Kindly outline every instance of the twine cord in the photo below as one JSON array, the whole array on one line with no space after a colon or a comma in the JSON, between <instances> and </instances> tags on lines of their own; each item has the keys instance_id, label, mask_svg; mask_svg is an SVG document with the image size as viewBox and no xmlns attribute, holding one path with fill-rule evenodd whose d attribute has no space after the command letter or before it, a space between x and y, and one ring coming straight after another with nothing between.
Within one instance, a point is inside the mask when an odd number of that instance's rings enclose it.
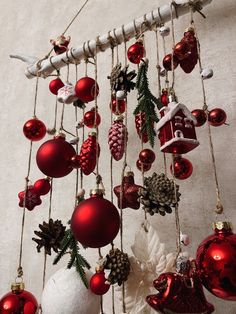
<instances>
[{"instance_id":1,"label":"twine cord","mask_svg":"<svg viewBox=\"0 0 236 314\"><path fill-rule=\"evenodd\" d=\"M171 21L171 29L172 41L172 45L171 62L172 79L172 91L174 88L175 81L175 77L174 60L174 55L175 39L174 22L173 16L173 12L172 8L173 6L176 11L176 8L175 3L173 0L170 5Z\"/></svg>"}]
</instances>

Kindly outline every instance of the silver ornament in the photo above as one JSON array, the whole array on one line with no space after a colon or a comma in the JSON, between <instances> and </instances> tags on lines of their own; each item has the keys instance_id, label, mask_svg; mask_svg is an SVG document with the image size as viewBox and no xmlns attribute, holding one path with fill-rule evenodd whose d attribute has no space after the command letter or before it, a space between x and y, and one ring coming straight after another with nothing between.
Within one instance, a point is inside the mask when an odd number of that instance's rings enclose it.
<instances>
[{"instance_id":1,"label":"silver ornament","mask_svg":"<svg viewBox=\"0 0 236 314\"><path fill-rule=\"evenodd\" d=\"M170 28L167 26L163 26L161 27L160 27L159 31L160 35L164 37L169 35L170 33Z\"/></svg>"}]
</instances>

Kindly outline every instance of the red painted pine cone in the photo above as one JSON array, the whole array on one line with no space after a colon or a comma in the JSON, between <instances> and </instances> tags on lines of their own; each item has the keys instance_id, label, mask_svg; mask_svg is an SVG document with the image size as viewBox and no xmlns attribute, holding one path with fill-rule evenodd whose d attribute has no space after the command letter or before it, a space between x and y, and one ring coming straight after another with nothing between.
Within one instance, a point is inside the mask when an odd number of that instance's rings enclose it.
<instances>
[{"instance_id":1,"label":"red painted pine cone","mask_svg":"<svg viewBox=\"0 0 236 314\"><path fill-rule=\"evenodd\" d=\"M123 156L125 148L125 142L127 142L128 136L127 128L126 127L123 122L123 117L119 119L114 121L111 126L109 132L108 142L112 157L117 161L121 159Z\"/></svg>"}]
</instances>

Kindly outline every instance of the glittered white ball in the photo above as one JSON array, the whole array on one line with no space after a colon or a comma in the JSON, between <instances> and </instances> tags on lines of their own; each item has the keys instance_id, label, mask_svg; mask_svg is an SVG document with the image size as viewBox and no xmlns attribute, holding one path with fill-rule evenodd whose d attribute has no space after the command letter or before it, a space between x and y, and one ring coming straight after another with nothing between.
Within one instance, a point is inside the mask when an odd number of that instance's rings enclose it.
<instances>
[{"instance_id":1,"label":"glittered white ball","mask_svg":"<svg viewBox=\"0 0 236 314\"><path fill-rule=\"evenodd\" d=\"M116 97L118 100L122 100L125 99L126 95L124 91L120 90L116 92Z\"/></svg>"},{"instance_id":2,"label":"glittered white ball","mask_svg":"<svg viewBox=\"0 0 236 314\"><path fill-rule=\"evenodd\" d=\"M43 314L98 314L100 311L100 297L94 294L88 289L84 285L79 275L74 267L71 269L60 269L50 278L46 284L42 294L41 305ZM92 275L91 271L86 271L86 275L89 283L90 278Z\"/></svg>"},{"instance_id":3,"label":"glittered white ball","mask_svg":"<svg viewBox=\"0 0 236 314\"><path fill-rule=\"evenodd\" d=\"M170 31L170 28L167 26L163 26L161 27L160 27L159 31L160 35L164 37L169 35Z\"/></svg>"}]
</instances>

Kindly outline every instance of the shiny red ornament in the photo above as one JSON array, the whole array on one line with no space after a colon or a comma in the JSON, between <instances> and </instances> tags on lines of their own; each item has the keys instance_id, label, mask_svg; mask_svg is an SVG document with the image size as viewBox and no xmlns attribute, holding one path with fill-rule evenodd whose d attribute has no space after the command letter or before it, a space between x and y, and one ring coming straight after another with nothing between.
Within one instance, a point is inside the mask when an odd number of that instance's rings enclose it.
<instances>
[{"instance_id":1,"label":"shiny red ornament","mask_svg":"<svg viewBox=\"0 0 236 314\"><path fill-rule=\"evenodd\" d=\"M103 295L108 292L109 288L110 290L110 285L105 282L108 280L106 280L104 271L98 271L91 277L90 282L90 289L94 294L99 295Z\"/></svg>"},{"instance_id":2,"label":"shiny red ornament","mask_svg":"<svg viewBox=\"0 0 236 314\"><path fill-rule=\"evenodd\" d=\"M76 154L75 150L72 145L65 141L65 137L62 135L58 135L54 139L47 141L40 146L37 152L36 157L36 161L39 169L47 176L55 178L63 177L69 174L73 169L71 162L71 158Z\"/></svg>"},{"instance_id":3,"label":"shiny red ornament","mask_svg":"<svg viewBox=\"0 0 236 314\"><path fill-rule=\"evenodd\" d=\"M93 128L100 125L101 119L101 118L98 112L95 112L95 108L93 108L89 111L88 111L85 113L83 118L83 122L87 127L92 128Z\"/></svg>"},{"instance_id":4,"label":"shiny red ornament","mask_svg":"<svg viewBox=\"0 0 236 314\"><path fill-rule=\"evenodd\" d=\"M49 83L49 90L50 90L52 94L57 95L59 89L63 87L64 85L64 84L61 80L60 78L57 78L53 80Z\"/></svg>"},{"instance_id":5,"label":"shiny red ornament","mask_svg":"<svg viewBox=\"0 0 236 314\"><path fill-rule=\"evenodd\" d=\"M46 127L44 123L40 120L36 118L34 118L29 120L24 124L23 128L23 132L26 138L27 138L32 141L38 141L42 139L46 134Z\"/></svg>"},{"instance_id":6,"label":"shiny red ornament","mask_svg":"<svg viewBox=\"0 0 236 314\"><path fill-rule=\"evenodd\" d=\"M148 141L148 135L146 131L144 132L142 132L142 127L144 124L146 120L145 115L146 114L142 112L141 114L141 112L135 115L135 120L136 130L139 136L139 138L144 142L142 143L147 143Z\"/></svg>"},{"instance_id":7,"label":"shiny red ornament","mask_svg":"<svg viewBox=\"0 0 236 314\"><path fill-rule=\"evenodd\" d=\"M187 41L180 41L182 42L178 42L175 46L174 49L174 53L179 60L182 60L188 57L191 52L191 48Z\"/></svg>"},{"instance_id":8,"label":"shiny red ornament","mask_svg":"<svg viewBox=\"0 0 236 314\"><path fill-rule=\"evenodd\" d=\"M34 191L39 195L46 195L51 189L50 179L48 178L44 179L40 179L35 182L33 188L34 186Z\"/></svg>"},{"instance_id":9,"label":"shiny red ornament","mask_svg":"<svg viewBox=\"0 0 236 314\"><path fill-rule=\"evenodd\" d=\"M25 191L22 191L18 193L19 201L19 206L23 208L24 208L24 204L26 209L27 208L31 212L34 208L42 203L42 201L40 198L40 196L34 188L34 186L30 185L32 186L28 186L28 187L25 194Z\"/></svg>"},{"instance_id":10,"label":"shiny red ornament","mask_svg":"<svg viewBox=\"0 0 236 314\"><path fill-rule=\"evenodd\" d=\"M191 112L193 116L194 116L197 121L197 124L195 124L196 127L200 127L201 126L206 122L207 118L207 116L204 110L200 109L196 109Z\"/></svg>"},{"instance_id":11,"label":"shiny red ornament","mask_svg":"<svg viewBox=\"0 0 236 314\"><path fill-rule=\"evenodd\" d=\"M148 164L152 164L155 160L156 157L154 152L150 149L143 149L139 154L139 159L141 163Z\"/></svg>"},{"instance_id":12,"label":"shiny red ornament","mask_svg":"<svg viewBox=\"0 0 236 314\"><path fill-rule=\"evenodd\" d=\"M169 102L168 95L168 91L166 90L162 90L161 99L160 99L162 104L165 106L167 106Z\"/></svg>"},{"instance_id":13,"label":"shiny red ornament","mask_svg":"<svg viewBox=\"0 0 236 314\"><path fill-rule=\"evenodd\" d=\"M172 54L170 54L166 55L163 59L163 66L167 71L171 71L172 69ZM179 62L178 58L174 55L173 58L173 63L174 69L178 66Z\"/></svg>"},{"instance_id":14,"label":"shiny red ornament","mask_svg":"<svg viewBox=\"0 0 236 314\"><path fill-rule=\"evenodd\" d=\"M99 157L100 153L100 147L98 142L97 141L97 137L95 132L91 132L88 137L83 143L81 147L80 154L80 165L82 172L86 175L87 175L91 174L94 170L96 166L97 157Z\"/></svg>"},{"instance_id":15,"label":"shiny red ornament","mask_svg":"<svg viewBox=\"0 0 236 314\"><path fill-rule=\"evenodd\" d=\"M201 242L197 250L196 262L202 282L206 289L216 296L225 300L229 300L236 301L236 235L232 231L230 223L226 222L219 222L214 224L214 234L209 236Z\"/></svg>"},{"instance_id":16,"label":"shiny red ornament","mask_svg":"<svg viewBox=\"0 0 236 314\"><path fill-rule=\"evenodd\" d=\"M216 126L220 126L224 124L227 118L227 116L224 110L219 108L216 108L212 110L208 113L208 123L213 126L218 127Z\"/></svg>"},{"instance_id":17,"label":"shiny red ornament","mask_svg":"<svg viewBox=\"0 0 236 314\"><path fill-rule=\"evenodd\" d=\"M80 167L80 155L76 155L72 157L71 160L71 166L75 169L79 169Z\"/></svg>"},{"instance_id":18,"label":"shiny red ornament","mask_svg":"<svg viewBox=\"0 0 236 314\"><path fill-rule=\"evenodd\" d=\"M127 52L127 56L130 62L134 63L135 64L139 64L141 60L144 56L145 54L145 50L142 42L137 41L137 42L129 47Z\"/></svg>"},{"instance_id":19,"label":"shiny red ornament","mask_svg":"<svg viewBox=\"0 0 236 314\"><path fill-rule=\"evenodd\" d=\"M117 197L118 205L120 209L128 208L139 209L140 207L140 203L138 199L139 197L138 192L141 187L140 185L136 185L134 181L134 173L132 172L127 172L122 181L122 184L115 187L114 188L114 192ZM122 200L121 197L121 193L122 195Z\"/></svg>"},{"instance_id":20,"label":"shiny red ornament","mask_svg":"<svg viewBox=\"0 0 236 314\"><path fill-rule=\"evenodd\" d=\"M80 242L83 246L93 248L99 248L105 246L114 240L119 231L120 225L120 217L117 208L109 201L103 198L100 190L94 190L90 198L83 201L76 207L72 216L71 221L71 228L75 238Z\"/></svg>"},{"instance_id":21,"label":"shiny red ornament","mask_svg":"<svg viewBox=\"0 0 236 314\"><path fill-rule=\"evenodd\" d=\"M110 108L112 112L113 113L117 115L119 115L125 112L126 108L126 104L125 100L119 100L118 98L118 100L114 98L114 100L113 98L110 104Z\"/></svg>"},{"instance_id":22,"label":"shiny red ornament","mask_svg":"<svg viewBox=\"0 0 236 314\"><path fill-rule=\"evenodd\" d=\"M176 178L180 180L184 180L190 177L193 171L193 167L191 162L187 159L182 157L176 157L174 160L174 172L171 164L171 173L173 173L175 177Z\"/></svg>"},{"instance_id":23,"label":"shiny red ornament","mask_svg":"<svg viewBox=\"0 0 236 314\"><path fill-rule=\"evenodd\" d=\"M138 170L145 172L149 171L151 168L152 164L147 164L143 163L138 159L136 162L136 166Z\"/></svg>"},{"instance_id":24,"label":"shiny red ornament","mask_svg":"<svg viewBox=\"0 0 236 314\"><path fill-rule=\"evenodd\" d=\"M75 91L76 95L81 101L86 103L89 102L93 101L98 95L99 93L99 87L98 85L93 78L89 77L84 77L77 81L77 82L75 86Z\"/></svg>"},{"instance_id":25,"label":"shiny red ornament","mask_svg":"<svg viewBox=\"0 0 236 314\"><path fill-rule=\"evenodd\" d=\"M198 55L197 40L195 36L194 30L192 28L188 28L190 29L184 33L184 36L180 43L186 43L189 47L189 51L188 52L183 59L180 59L180 66L185 73L190 73L195 67L198 61Z\"/></svg>"}]
</instances>

